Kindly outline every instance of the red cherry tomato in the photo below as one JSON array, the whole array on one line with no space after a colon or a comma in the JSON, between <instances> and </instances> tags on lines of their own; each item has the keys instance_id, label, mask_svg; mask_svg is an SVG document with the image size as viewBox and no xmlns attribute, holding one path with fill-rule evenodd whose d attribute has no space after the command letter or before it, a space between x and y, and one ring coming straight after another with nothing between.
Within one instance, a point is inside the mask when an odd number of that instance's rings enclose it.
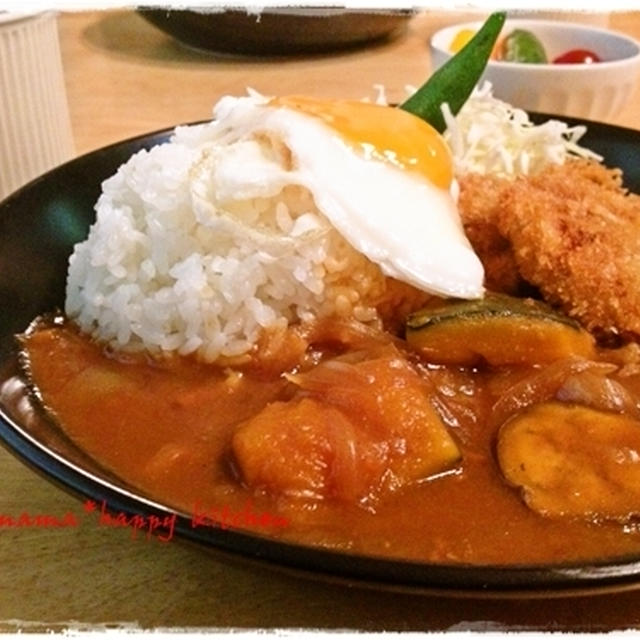
<instances>
[{"instance_id":1,"label":"red cherry tomato","mask_svg":"<svg viewBox=\"0 0 640 640\"><path fill-rule=\"evenodd\" d=\"M601 60L598 55L591 51L583 49L574 49L562 54L554 59L552 63L561 64L588 64L600 62Z\"/></svg>"}]
</instances>

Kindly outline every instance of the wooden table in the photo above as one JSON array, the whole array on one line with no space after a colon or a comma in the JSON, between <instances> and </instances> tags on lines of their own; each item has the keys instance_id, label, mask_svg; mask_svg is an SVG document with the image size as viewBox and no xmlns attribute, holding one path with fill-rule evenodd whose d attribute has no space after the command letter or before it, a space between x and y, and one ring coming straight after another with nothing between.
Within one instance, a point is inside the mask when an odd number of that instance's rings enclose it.
<instances>
[{"instance_id":1,"label":"wooden table","mask_svg":"<svg viewBox=\"0 0 640 640\"><path fill-rule=\"evenodd\" d=\"M587 631L640 627L640 591L575 599L521 601L461 600L411 595L380 593L353 586L336 586L220 558L175 541L164 544L156 540L132 539L128 530L101 528L84 518L78 528L0 528L0 631L122 627L288 628L386 630L470 630L536 629ZM297 93L358 98L373 94L373 84L385 84L390 100L401 100L405 84L418 85L430 71L427 35L438 27L456 19L449 14L429 12L414 19L405 35L389 43L346 53L282 60L242 59L198 53L179 46L132 11L62 13L59 18L61 42L76 149L79 154L131 136L183 122L208 118L214 101L223 93L241 94L248 85L266 94ZM0 449L0 513L82 514L82 504L24 466L6 451ZM613 119L612 123L639 128L640 89L628 106ZM640 38L640 14L612 15L611 26Z\"/></svg>"}]
</instances>

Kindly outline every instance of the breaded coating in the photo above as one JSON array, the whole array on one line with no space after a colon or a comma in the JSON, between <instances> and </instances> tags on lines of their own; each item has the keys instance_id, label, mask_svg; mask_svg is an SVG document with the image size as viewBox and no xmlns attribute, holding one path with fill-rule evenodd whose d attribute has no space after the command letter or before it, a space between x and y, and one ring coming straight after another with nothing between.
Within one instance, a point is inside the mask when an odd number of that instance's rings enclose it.
<instances>
[{"instance_id":1,"label":"breaded coating","mask_svg":"<svg viewBox=\"0 0 640 640\"><path fill-rule=\"evenodd\" d=\"M491 291L514 295L518 293L522 286L522 282L510 243L499 231L497 224L500 214L500 203L503 193L511 188L511 181L505 179L475 174L467 174L459 179L460 192L459 201L459 208L465 232L485 269L485 287Z\"/></svg>"},{"instance_id":2,"label":"breaded coating","mask_svg":"<svg viewBox=\"0 0 640 640\"><path fill-rule=\"evenodd\" d=\"M608 169L596 163L587 161L573 161L561 166L551 166L535 176L515 179L510 188L501 191L497 214L492 219L499 233L510 242L515 262L522 277L538 288L547 302L559 306L567 314L577 319L589 330L617 334L631 333L640 335L640 196L627 193L622 186L620 171Z\"/></svg>"}]
</instances>

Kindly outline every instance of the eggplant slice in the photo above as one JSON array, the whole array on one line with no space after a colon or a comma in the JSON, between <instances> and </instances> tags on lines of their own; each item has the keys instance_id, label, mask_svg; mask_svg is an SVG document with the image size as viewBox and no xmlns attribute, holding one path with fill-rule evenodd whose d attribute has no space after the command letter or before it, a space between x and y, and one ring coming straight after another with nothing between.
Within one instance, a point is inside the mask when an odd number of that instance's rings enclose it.
<instances>
[{"instance_id":1,"label":"eggplant slice","mask_svg":"<svg viewBox=\"0 0 640 640\"><path fill-rule=\"evenodd\" d=\"M533 510L547 517L564 517L585 519L595 521L607 520L626 522L640 514L640 421L626 414L597 410L586 406L556 402L546 402L532 406L508 420L500 429L497 444L498 461L507 482L521 489L526 504Z\"/></svg>"}]
</instances>

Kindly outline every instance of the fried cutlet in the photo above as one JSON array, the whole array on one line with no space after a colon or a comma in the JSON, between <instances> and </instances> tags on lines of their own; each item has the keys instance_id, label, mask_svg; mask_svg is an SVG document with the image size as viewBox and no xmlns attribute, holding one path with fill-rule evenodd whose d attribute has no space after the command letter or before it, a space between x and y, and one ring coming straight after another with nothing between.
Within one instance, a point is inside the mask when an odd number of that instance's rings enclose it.
<instances>
[{"instance_id":1,"label":"fried cutlet","mask_svg":"<svg viewBox=\"0 0 640 640\"><path fill-rule=\"evenodd\" d=\"M640 334L640 196L624 191L620 170L606 168L592 161L575 160L559 166L551 166L534 176L517 178L511 181L469 176L461 181L461 215L471 241L488 269L487 287L491 288L489 275L498 290L508 291L514 277L510 270L538 289L546 301L560 307L590 330L614 334Z\"/></svg>"},{"instance_id":2,"label":"fried cutlet","mask_svg":"<svg viewBox=\"0 0 640 640\"><path fill-rule=\"evenodd\" d=\"M511 182L505 179L475 174L467 174L459 179L460 190L459 205L465 232L485 269L485 286L491 291L517 295L522 286L522 282L510 243L499 231L497 224L503 192L511 188Z\"/></svg>"}]
</instances>

